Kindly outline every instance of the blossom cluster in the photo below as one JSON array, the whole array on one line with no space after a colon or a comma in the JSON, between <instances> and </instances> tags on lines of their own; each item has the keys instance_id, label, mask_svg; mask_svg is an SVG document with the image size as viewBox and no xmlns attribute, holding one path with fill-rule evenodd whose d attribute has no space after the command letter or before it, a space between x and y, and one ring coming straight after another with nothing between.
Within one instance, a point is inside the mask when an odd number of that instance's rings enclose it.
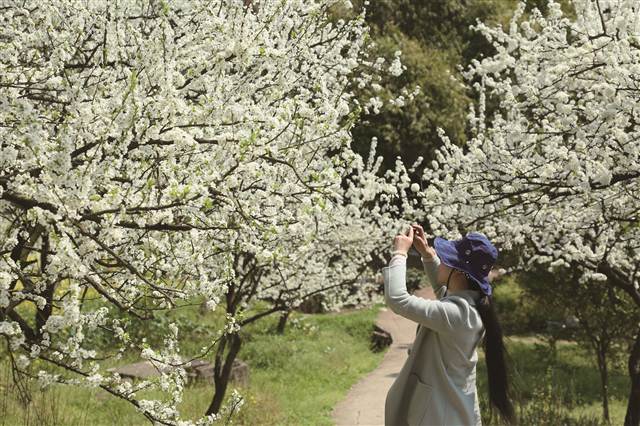
<instances>
[{"instance_id":1,"label":"blossom cluster","mask_svg":"<svg viewBox=\"0 0 640 426\"><path fill-rule=\"evenodd\" d=\"M493 27L480 23L475 27L495 46L495 54L472 63L463 74L480 99L469 115L472 137L466 147L454 146L442 131L443 145L424 177L428 187L420 194L429 201L428 216L434 230L454 236L473 228L483 231L506 249L515 249L524 265L545 265L550 268L569 267L581 269L583 280L596 282L615 277L625 290L638 295L637 265L640 260L638 217L640 194L640 113L637 106L639 99L640 46L637 36L640 32L636 2L623 0L573 1L575 19L564 15L559 3L550 0L546 16L534 9L529 16L524 16L525 4L521 3L507 28ZM493 105L493 113L487 113L489 104Z\"/></svg>"},{"instance_id":2,"label":"blossom cluster","mask_svg":"<svg viewBox=\"0 0 640 426\"><path fill-rule=\"evenodd\" d=\"M386 69L367 59L367 32L363 11L351 20L330 20L329 11L339 0L256 2L233 0L87 2L77 0L7 1L0 18L0 191L0 331L16 354L18 372L27 370L34 357L65 368L66 374L37 373L44 384L61 383L100 387L133 403L148 419L161 424L192 424L176 410L185 386L184 362L179 350L180 330L173 324L161 348L132 338L119 314L150 322L166 311L201 299L208 310L217 310L230 287L240 285L257 264L261 277L240 311L228 316L219 336L238 332L243 313L257 299L295 307L305 295L322 292L330 306L366 301L372 288L351 286L381 246L386 249L397 226L397 209L412 213L418 206L403 164L380 176L380 157L374 160L375 140L367 163L351 149L350 127L357 118L356 100L348 87L373 84L375 73L388 72L397 77L403 70L399 51ZM125 350L134 350L162 370L161 379L132 384L101 369L99 359L121 357ZM111 333L113 345L105 350L85 338L98 329ZM141 388L161 390L168 398L149 401L136 397ZM193 424L213 422L218 416L207 416ZM187 354L195 358L208 354L206 344L201 354ZM85 303L88 299L99 299L100 305Z\"/></svg>"}]
</instances>

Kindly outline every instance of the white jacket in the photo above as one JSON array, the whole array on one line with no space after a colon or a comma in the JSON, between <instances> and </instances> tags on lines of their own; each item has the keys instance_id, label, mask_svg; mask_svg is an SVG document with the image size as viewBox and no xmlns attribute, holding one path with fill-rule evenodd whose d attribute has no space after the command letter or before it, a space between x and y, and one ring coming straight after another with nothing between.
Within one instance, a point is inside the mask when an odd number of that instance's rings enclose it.
<instances>
[{"instance_id":1,"label":"white jacket","mask_svg":"<svg viewBox=\"0 0 640 426\"><path fill-rule=\"evenodd\" d=\"M394 312L419 324L415 340L406 361L387 394L385 405L385 426L413 425L481 425L481 420L476 385L477 346L484 334L484 330L480 316L475 306L482 294L476 290L466 290L448 293L446 286L439 286L436 280L438 266L440 261L437 257L432 261L422 261L438 300L430 300L408 294L406 287L406 258L396 255L388 266L382 268L386 304Z\"/></svg>"}]
</instances>

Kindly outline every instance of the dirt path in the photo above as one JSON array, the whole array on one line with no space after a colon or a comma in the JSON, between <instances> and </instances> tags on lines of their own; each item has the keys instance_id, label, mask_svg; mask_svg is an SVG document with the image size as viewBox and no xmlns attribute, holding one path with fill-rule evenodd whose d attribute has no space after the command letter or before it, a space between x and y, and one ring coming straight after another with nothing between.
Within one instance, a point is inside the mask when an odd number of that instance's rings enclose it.
<instances>
[{"instance_id":1,"label":"dirt path","mask_svg":"<svg viewBox=\"0 0 640 426\"><path fill-rule=\"evenodd\" d=\"M416 333L417 323L409 320L394 313L387 308L382 308L375 323L392 335L393 343L387 350L381 364L373 371L352 386L345 399L335 406L332 415L336 425L350 426L355 425L384 425L384 405L387 392L408 356L407 348L413 343ZM435 298L430 286L417 290L414 294L418 296L431 299Z\"/></svg>"}]
</instances>

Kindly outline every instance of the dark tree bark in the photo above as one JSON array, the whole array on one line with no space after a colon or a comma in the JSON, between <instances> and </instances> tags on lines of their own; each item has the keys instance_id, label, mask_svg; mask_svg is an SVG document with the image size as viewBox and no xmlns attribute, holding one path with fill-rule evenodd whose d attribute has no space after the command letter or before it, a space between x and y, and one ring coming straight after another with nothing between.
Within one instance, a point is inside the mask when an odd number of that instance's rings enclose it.
<instances>
[{"instance_id":1,"label":"dark tree bark","mask_svg":"<svg viewBox=\"0 0 640 426\"><path fill-rule=\"evenodd\" d=\"M211 403L206 412L206 415L217 414L221 407L228 384L232 369L233 363L239 352L242 342L238 333L234 333L223 337L216 353L214 369L214 380L215 392ZM225 347L228 342L230 345L229 351L224 358Z\"/></svg>"},{"instance_id":2,"label":"dark tree bark","mask_svg":"<svg viewBox=\"0 0 640 426\"><path fill-rule=\"evenodd\" d=\"M277 332L278 334L282 334L284 333L286 324L291 311L290 310L286 310L280 315L279 322L277 328Z\"/></svg>"},{"instance_id":3,"label":"dark tree bark","mask_svg":"<svg viewBox=\"0 0 640 426\"><path fill-rule=\"evenodd\" d=\"M40 337L42 328L46 323L53 312L53 301L56 285L56 283L47 281L45 289L42 294L46 301L45 305L42 309L38 308L35 315L36 325L35 330ZM48 263L48 259L47 255L50 247L49 236L45 234L42 237L42 250L40 256L40 267L44 277L46 275L45 270Z\"/></svg>"},{"instance_id":4,"label":"dark tree bark","mask_svg":"<svg viewBox=\"0 0 640 426\"><path fill-rule=\"evenodd\" d=\"M628 370L631 381L631 388L625 420L625 426L638 426L640 423L640 328L637 333L629 359L628 366Z\"/></svg>"},{"instance_id":5,"label":"dark tree bark","mask_svg":"<svg viewBox=\"0 0 640 426\"><path fill-rule=\"evenodd\" d=\"M607 347L603 344L597 344L597 352L598 366L600 374L601 382L601 392L603 412L603 418L610 424L610 419L608 399L608 379L607 356Z\"/></svg>"}]
</instances>

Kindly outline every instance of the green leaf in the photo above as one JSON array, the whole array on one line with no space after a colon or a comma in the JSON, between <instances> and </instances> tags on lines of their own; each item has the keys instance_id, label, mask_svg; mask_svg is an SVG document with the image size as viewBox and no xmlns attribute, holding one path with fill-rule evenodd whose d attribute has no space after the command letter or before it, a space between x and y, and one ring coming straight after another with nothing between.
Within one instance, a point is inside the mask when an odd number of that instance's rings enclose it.
<instances>
[{"instance_id":1,"label":"green leaf","mask_svg":"<svg viewBox=\"0 0 640 426\"><path fill-rule=\"evenodd\" d=\"M213 208L213 202L211 198L209 197L205 197L203 204L203 207L207 210L209 210Z\"/></svg>"}]
</instances>

